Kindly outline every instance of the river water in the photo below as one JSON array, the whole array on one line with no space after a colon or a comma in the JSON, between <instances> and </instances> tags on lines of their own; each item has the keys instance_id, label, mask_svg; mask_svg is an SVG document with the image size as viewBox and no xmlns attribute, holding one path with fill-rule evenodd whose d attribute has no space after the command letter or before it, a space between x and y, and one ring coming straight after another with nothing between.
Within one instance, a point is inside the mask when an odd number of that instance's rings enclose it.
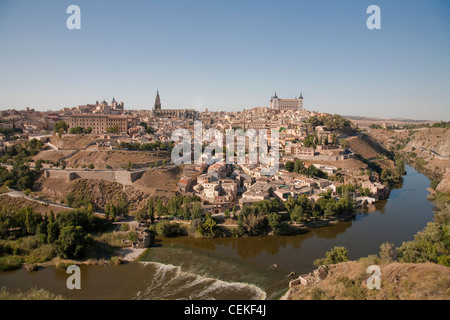
<instances>
[{"instance_id":1,"label":"river water","mask_svg":"<svg viewBox=\"0 0 450 320\"><path fill-rule=\"evenodd\" d=\"M326 251L337 245L347 247L351 259L378 253L380 245L387 241L399 246L404 241L412 240L415 233L424 228L433 217L433 204L427 200L427 192L430 182L428 178L407 165L403 184L392 190L388 200L380 201L370 212L358 213L352 221L341 222L331 226L313 229L306 233L294 236L253 237L241 238L197 239L188 237L168 238L158 238L155 246L148 250L144 258L145 262L136 262L118 266L81 266L81 290L68 290L66 286L67 275L64 270L58 270L53 267L47 267L33 273L29 273L22 269L12 272L0 273L0 287L5 286L12 290L27 290L32 287L42 288L71 299L269 299L274 299L283 294L287 288L289 280L288 274L293 271L297 274L307 273L313 270L313 261L324 256ZM278 264L278 269L268 269L272 264Z\"/></svg>"}]
</instances>

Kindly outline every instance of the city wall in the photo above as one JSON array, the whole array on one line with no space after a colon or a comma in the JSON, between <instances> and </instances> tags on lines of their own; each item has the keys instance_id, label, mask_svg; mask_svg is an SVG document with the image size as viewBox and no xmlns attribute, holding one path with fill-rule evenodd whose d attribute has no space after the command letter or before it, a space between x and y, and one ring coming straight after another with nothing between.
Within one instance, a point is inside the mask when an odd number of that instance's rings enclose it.
<instances>
[{"instance_id":1,"label":"city wall","mask_svg":"<svg viewBox=\"0 0 450 320\"><path fill-rule=\"evenodd\" d=\"M64 179L70 181L77 179L87 179L102 180L110 182L116 182L120 183L124 185L131 185L135 181L141 177L143 173L148 170L133 171L117 170L75 170L49 169L44 170L44 176L47 178L55 178Z\"/></svg>"}]
</instances>

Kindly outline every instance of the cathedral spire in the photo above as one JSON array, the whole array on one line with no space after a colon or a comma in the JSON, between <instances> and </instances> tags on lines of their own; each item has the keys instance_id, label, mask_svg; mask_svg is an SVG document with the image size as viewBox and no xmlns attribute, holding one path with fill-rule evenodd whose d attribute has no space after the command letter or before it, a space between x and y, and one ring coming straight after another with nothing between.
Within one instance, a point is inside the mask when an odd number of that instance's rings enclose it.
<instances>
[{"instance_id":1,"label":"cathedral spire","mask_svg":"<svg viewBox=\"0 0 450 320\"><path fill-rule=\"evenodd\" d=\"M161 102L159 92L159 90L157 90L157 94L155 99L154 110L161 110Z\"/></svg>"}]
</instances>

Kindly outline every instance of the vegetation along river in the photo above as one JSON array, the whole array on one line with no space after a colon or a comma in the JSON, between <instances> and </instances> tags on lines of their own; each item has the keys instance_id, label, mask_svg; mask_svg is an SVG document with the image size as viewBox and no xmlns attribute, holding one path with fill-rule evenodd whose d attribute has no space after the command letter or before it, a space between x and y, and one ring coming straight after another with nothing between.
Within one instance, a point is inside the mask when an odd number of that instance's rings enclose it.
<instances>
[{"instance_id":1,"label":"vegetation along river","mask_svg":"<svg viewBox=\"0 0 450 320\"><path fill-rule=\"evenodd\" d=\"M11 291L21 290L25 291L32 287L41 288L70 299L274 299L279 297L287 290L289 279L288 274L293 271L297 274L307 273L313 270L313 261L324 256L326 251L337 245L347 247L351 259L378 253L380 245L387 241L399 246L404 241L412 240L415 233L424 228L433 217L433 203L427 200L427 189L430 184L430 180L407 165L403 184L392 191L388 200L378 202L372 212L358 213L352 221L341 222L331 226L312 229L306 233L294 236L249 237L243 238L198 239L189 237L167 238L157 238L156 245L148 250L144 255L142 261L116 266L98 266L82 265L81 270L81 290L68 290L66 286L67 275L64 270L58 270L53 267L46 267L36 272L28 273L23 268L16 271L0 273L0 287L5 286ZM268 269L274 264L278 264L278 269Z\"/></svg>"}]
</instances>

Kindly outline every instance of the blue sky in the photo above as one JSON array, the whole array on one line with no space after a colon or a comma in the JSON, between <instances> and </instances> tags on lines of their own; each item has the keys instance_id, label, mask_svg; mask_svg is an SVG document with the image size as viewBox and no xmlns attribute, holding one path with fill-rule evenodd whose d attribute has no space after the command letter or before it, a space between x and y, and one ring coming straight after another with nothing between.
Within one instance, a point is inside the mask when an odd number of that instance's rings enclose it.
<instances>
[{"instance_id":1,"label":"blue sky","mask_svg":"<svg viewBox=\"0 0 450 320\"><path fill-rule=\"evenodd\" d=\"M0 0L0 109L32 107L41 110L56 109L94 102L101 99L124 101L126 108L149 109L153 106L156 90L160 91L163 108L189 108L232 111L267 105L275 90L280 98L293 98L302 92L306 109L338 114L440 120L450 120L450 1L442 0L389 1L381 0L294 0L290 1L248 0L179 0L137 1L76 0L64 1ZM373 3L381 7L381 30L366 29L367 7ZM71 3L81 7L81 30L68 30L66 9Z\"/></svg>"}]
</instances>

